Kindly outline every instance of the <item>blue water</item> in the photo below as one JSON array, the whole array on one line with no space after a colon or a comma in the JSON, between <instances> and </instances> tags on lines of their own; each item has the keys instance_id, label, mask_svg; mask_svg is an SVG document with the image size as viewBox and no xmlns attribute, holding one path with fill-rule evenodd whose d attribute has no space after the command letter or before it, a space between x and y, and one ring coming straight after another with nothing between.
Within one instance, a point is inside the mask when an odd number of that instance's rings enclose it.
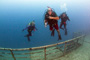
<instances>
[{"instance_id":1,"label":"blue water","mask_svg":"<svg viewBox=\"0 0 90 60\"><path fill-rule=\"evenodd\" d=\"M0 47L11 48L23 48L34 47L41 46L45 45L52 44L64 41L72 38L72 33L75 32L86 30L88 30L90 25L90 9L89 5L90 6L89 2L90 2L89 0L83 0L83 1L81 0L77 1L79 0L74 1L70 0L0 0ZM58 16L62 13L65 9L61 9L61 7L60 6L64 4L66 4L66 9L67 9L66 12L69 17L71 21L69 22L68 20L67 24L68 34L67 36L64 35L64 31L60 29L59 28L62 38L62 40L61 41L57 41L58 37L56 30L55 32L55 36L53 37L50 36L50 32L51 33L49 29L49 27L48 25L46 29L44 26L44 15L47 8L47 6L49 6L54 9ZM33 32L33 36L31 37L29 38L31 38L31 42L29 42L28 43L27 38L23 37L29 32L26 31L22 32L22 29L26 27L26 26L30 21L34 20L35 20L36 26L38 29L38 31ZM59 19L58 24L60 27L60 21Z\"/></svg>"}]
</instances>

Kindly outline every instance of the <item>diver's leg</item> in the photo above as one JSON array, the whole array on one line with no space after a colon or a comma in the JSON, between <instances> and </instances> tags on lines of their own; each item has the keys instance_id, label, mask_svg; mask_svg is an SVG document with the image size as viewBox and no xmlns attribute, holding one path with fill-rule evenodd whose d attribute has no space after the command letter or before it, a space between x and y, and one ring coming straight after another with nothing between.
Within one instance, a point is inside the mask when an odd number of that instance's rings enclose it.
<instances>
[{"instance_id":1,"label":"diver's leg","mask_svg":"<svg viewBox=\"0 0 90 60\"><path fill-rule=\"evenodd\" d=\"M49 25L51 33L51 36L54 36L54 30L52 26L53 25Z\"/></svg>"},{"instance_id":2,"label":"diver's leg","mask_svg":"<svg viewBox=\"0 0 90 60\"><path fill-rule=\"evenodd\" d=\"M67 35L67 31L66 24L64 24L65 31L65 35Z\"/></svg>"},{"instance_id":3,"label":"diver's leg","mask_svg":"<svg viewBox=\"0 0 90 60\"><path fill-rule=\"evenodd\" d=\"M60 29L63 29L64 31L64 28L62 28L63 23L60 24Z\"/></svg>"},{"instance_id":4,"label":"diver's leg","mask_svg":"<svg viewBox=\"0 0 90 60\"><path fill-rule=\"evenodd\" d=\"M28 34L23 37L25 37L29 36L29 34Z\"/></svg>"},{"instance_id":5,"label":"diver's leg","mask_svg":"<svg viewBox=\"0 0 90 60\"><path fill-rule=\"evenodd\" d=\"M30 34L28 34L23 37L27 37L28 41L30 41L30 37L29 39Z\"/></svg>"},{"instance_id":6,"label":"diver's leg","mask_svg":"<svg viewBox=\"0 0 90 60\"><path fill-rule=\"evenodd\" d=\"M32 36L31 32L27 32L29 33L23 37L25 37Z\"/></svg>"},{"instance_id":7,"label":"diver's leg","mask_svg":"<svg viewBox=\"0 0 90 60\"><path fill-rule=\"evenodd\" d=\"M28 34L24 37L28 37L27 38L29 42L30 40L29 36L31 36L31 31L28 30Z\"/></svg>"},{"instance_id":8,"label":"diver's leg","mask_svg":"<svg viewBox=\"0 0 90 60\"><path fill-rule=\"evenodd\" d=\"M59 29L58 31L57 29L58 35L58 40L61 40L62 39L60 33Z\"/></svg>"},{"instance_id":9,"label":"diver's leg","mask_svg":"<svg viewBox=\"0 0 90 60\"><path fill-rule=\"evenodd\" d=\"M28 35L27 39L28 37L28 41L30 41L30 37Z\"/></svg>"},{"instance_id":10,"label":"diver's leg","mask_svg":"<svg viewBox=\"0 0 90 60\"><path fill-rule=\"evenodd\" d=\"M55 26L54 26L58 33L58 40L61 40L62 39L60 33L59 28L57 23Z\"/></svg>"},{"instance_id":11,"label":"diver's leg","mask_svg":"<svg viewBox=\"0 0 90 60\"><path fill-rule=\"evenodd\" d=\"M33 31L30 31L29 34L29 36L32 36L31 32Z\"/></svg>"},{"instance_id":12,"label":"diver's leg","mask_svg":"<svg viewBox=\"0 0 90 60\"><path fill-rule=\"evenodd\" d=\"M29 36L32 36L31 32L33 31L29 31L28 37L27 36L28 40L29 41L30 41L30 37Z\"/></svg>"},{"instance_id":13,"label":"diver's leg","mask_svg":"<svg viewBox=\"0 0 90 60\"><path fill-rule=\"evenodd\" d=\"M54 33L55 29L53 29L51 33L52 36L54 36Z\"/></svg>"}]
</instances>

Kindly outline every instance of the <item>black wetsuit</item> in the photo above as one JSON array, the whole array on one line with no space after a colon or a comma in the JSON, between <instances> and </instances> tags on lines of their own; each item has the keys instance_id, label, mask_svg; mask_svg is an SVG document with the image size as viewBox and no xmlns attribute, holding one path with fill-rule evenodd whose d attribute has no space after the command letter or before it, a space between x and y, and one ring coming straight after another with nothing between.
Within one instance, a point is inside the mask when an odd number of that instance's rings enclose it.
<instances>
[{"instance_id":1,"label":"black wetsuit","mask_svg":"<svg viewBox=\"0 0 90 60\"><path fill-rule=\"evenodd\" d=\"M29 34L26 36L32 36L31 32L35 29L35 26L29 26L27 31L28 31Z\"/></svg>"},{"instance_id":2,"label":"black wetsuit","mask_svg":"<svg viewBox=\"0 0 90 60\"><path fill-rule=\"evenodd\" d=\"M31 26L29 26L22 30L26 30L27 28L28 34L24 36L28 38L28 41L30 41L29 35L30 36L32 36L32 32L35 28L37 30L34 24L34 26L29 25Z\"/></svg>"},{"instance_id":3,"label":"black wetsuit","mask_svg":"<svg viewBox=\"0 0 90 60\"><path fill-rule=\"evenodd\" d=\"M48 23L51 27L53 24L57 24L58 21L57 20L49 19L49 16L53 17L57 17L56 13L54 12L53 11L51 15L47 14L49 13L47 11L45 15L45 21L46 19Z\"/></svg>"},{"instance_id":4,"label":"black wetsuit","mask_svg":"<svg viewBox=\"0 0 90 60\"><path fill-rule=\"evenodd\" d=\"M64 25L65 33L66 36L67 34L66 23L67 19L68 20L70 21L69 17L66 15L64 18L62 15L58 17L62 19L61 20L60 28L63 29L62 26L63 25Z\"/></svg>"}]
</instances>

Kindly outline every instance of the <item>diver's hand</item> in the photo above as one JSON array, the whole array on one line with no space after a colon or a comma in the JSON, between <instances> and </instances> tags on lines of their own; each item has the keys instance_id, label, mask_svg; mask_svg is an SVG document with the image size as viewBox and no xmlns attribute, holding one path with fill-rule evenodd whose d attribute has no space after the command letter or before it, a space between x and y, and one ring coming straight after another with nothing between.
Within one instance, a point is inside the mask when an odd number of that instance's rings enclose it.
<instances>
[{"instance_id":1,"label":"diver's hand","mask_svg":"<svg viewBox=\"0 0 90 60\"><path fill-rule=\"evenodd\" d=\"M45 27L47 27L47 22L45 22Z\"/></svg>"}]
</instances>

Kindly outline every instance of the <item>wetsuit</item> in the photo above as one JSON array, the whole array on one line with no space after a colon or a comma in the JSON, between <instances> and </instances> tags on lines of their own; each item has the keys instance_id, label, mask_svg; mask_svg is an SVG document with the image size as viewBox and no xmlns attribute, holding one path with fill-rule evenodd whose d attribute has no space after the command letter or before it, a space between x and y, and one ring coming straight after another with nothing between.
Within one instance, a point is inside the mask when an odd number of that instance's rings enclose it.
<instances>
[{"instance_id":1,"label":"wetsuit","mask_svg":"<svg viewBox=\"0 0 90 60\"><path fill-rule=\"evenodd\" d=\"M28 33L28 34L24 36L28 38L28 41L30 41L29 35L30 36L32 36L32 32L35 28L37 31L37 29L34 24L34 26L29 25L29 26L24 29L23 30L23 31L27 29Z\"/></svg>"},{"instance_id":2,"label":"wetsuit","mask_svg":"<svg viewBox=\"0 0 90 60\"><path fill-rule=\"evenodd\" d=\"M53 30L53 26L56 30L60 29L58 27L58 21L57 20L49 19L49 16L53 17L57 17L56 13L54 12L53 11L51 15L47 14L49 13L47 11L45 15L45 21L46 19L48 23L51 31Z\"/></svg>"},{"instance_id":3,"label":"wetsuit","mask_svg":"<svg viewBox=\"0 0 90 60\"><path fill-rule=\"evenodd\" d=\"M66 15L64 18L62 15L58 17L62 19L61 20L60 28L64 30L65 28L65 35L67 35L66 23L67 19L68 20L70 21L69 17ZM62 28L62 25L64 25L64 28Z\"/></svg>"}]
</instances>

